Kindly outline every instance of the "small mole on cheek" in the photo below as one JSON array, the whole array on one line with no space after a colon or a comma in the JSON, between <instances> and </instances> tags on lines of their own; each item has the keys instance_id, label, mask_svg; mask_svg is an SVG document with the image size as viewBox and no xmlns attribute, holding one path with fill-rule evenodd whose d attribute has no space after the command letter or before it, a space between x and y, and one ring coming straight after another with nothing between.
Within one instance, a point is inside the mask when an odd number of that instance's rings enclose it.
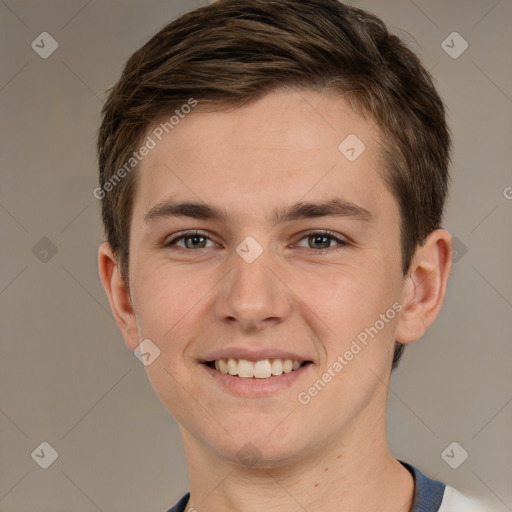
<instances>
[{"instance_id":1,"label":"small mole on cheek","mask_svg":"<svg viewBox=\"0 0 512 512\"><path fill-rule=\"evenodd\" d=\"M320 486L319 485L319 483L317 483L313 486L316 487Z\"/></svg>"},{"instance_id":2,"label":"small mole on cheek","mask_svg":"<svg viewBox=\"0 0 512 512\"><path fill-rule=\"evenodd\" d=\"M324 470L324 471L328 471L329 468L327 466Z\"/></svg>"}]
</instances>

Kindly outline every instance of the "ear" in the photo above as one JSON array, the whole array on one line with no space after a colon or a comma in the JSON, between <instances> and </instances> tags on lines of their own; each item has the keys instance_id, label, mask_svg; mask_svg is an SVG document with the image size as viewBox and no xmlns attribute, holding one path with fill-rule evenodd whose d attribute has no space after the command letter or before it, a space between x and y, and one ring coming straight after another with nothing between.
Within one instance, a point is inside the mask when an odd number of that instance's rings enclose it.
<instances>
[{"instance_id":1,"label":"ear","mask_svg":"<svg viewBox=\"0 0 512 512\"><path fill-rule=\"evenodd\" d=\"M129 289L121 275L116 258L113 253L108 243L103 243L100 247L98 253L98 264L101 281L109 300L112 311L116 322L123 335L126 344L131 350L135 350L139 344L138 329L135 315L133 309Z\"/></svg>"},{"instance_id":2,"label":"ear","mask_svg":"<svg viewBox=\"0 0 512 512\"><path fill-rule=\"evenodd\" d=\"M447 283L452 263L452 240L450 234L445 229L438 229L431 233L427 238L424 244L418 247L413 258L404 286L401 303L403 307L397 327L396 340L402 343L412 342L420 338L436 318L442 306L445 296Z\"/></svg>"}]
</instances>

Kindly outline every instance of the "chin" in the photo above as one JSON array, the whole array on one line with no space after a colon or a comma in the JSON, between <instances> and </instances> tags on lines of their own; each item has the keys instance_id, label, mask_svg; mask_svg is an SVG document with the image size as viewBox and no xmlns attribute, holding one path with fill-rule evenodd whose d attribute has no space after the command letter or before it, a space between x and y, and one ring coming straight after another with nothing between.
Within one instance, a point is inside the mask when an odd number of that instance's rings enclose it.
<instances>
[{"instance_id":1,"label":"chin","mask_svg":"<svg viewBox=\"0 0 512 512\"><path fill-rule=\"evenodd\" d=\"M301 456L305 449L301 443L308 443L304 437L304 433L287 430L283 437L283 432L272 431L275 426L270 428L266 422L264 429L255 429L253 424L244 429L240 427L232 437L225 433L221 439L209 439L208 441L216 455L230 463L254 469L267 469L285 466Z\"/></svg>"}]
</instances>

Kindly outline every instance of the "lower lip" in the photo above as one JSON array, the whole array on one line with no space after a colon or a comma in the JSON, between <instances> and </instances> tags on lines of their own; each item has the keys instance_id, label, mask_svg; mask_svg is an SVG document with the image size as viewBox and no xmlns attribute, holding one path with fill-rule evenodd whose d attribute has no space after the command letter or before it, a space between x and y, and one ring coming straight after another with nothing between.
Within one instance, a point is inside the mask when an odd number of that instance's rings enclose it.
<instances>
[{"instance_id":1,"label":"lower lip","mask_svg":"<svg viewBox=\"0 0 512 512\"><path fill-rule=\"evenodd\" d=\"M272 376L268 378L243 378L222 373L212 368L205 364L200 364L216 382L230 392L243 397L256 397L267 396L273 394L291 387L307 373L314 364L309 363L289 373L283 373L278 376Z\"/></svg>"}]
</instances>

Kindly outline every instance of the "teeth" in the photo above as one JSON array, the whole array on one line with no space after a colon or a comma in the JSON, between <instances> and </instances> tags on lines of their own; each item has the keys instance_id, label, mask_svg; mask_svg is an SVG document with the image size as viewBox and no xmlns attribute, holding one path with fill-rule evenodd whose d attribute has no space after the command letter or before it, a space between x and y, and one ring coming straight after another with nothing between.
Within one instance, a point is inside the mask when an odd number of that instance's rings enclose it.
<instances>
[{"instance_id":1,"label":"teeth","mask_svg":"<svg viewBox=\"0 0 512 512\"><path fill-rule=\"evenodd\" d=\"M238 362L238 375L239 377L248 378L252 378L254 375L254 364L250 361L242 359L241 358Z\"/></svg>"},{"instance_id":2,"label":"teeth","mask_svg":"<svg viewBox=\"0 0 512 512\"><path fill-rule=\"evenodd\" d=\"M283 371L283 365L282 360L278 359L274 359L272 362L271 367L271 371L272 375L281 375Z\"/></svg>"},{"instance_id":3,"label":"teeth","mask_svg":"<svg viewBox=\"0 0 512 512\"><path fill-rule=\"evenodd\" d=\"M223 374L227 374L244 378L253 378L264 379L273 376L278 376L284 373L289 373L300 368L302 364L298 361L275 359L271 360L267 359L254 362L243 359L238 360L233 358L226 359L221 359L214 361L214 366L216 370Z\"/></svg>"},{"instance_id":4,"label":"teeth","mask_svg":"<svg viewBox=\"0 0 512 512\"><path fill-rule=\"evenodd\" d=\"M271 376L272 375L270 361L268 360L262 360L255 363L254 364L254 377L259 378L267 378Z\"/></svg>"},{"instance_id":5,"label":"teeth","mask_svg":"<svg viewBox=\"0 0 512 512\"><path fill-rule=\"evenodd\" d=\"M226 362L222 359L217 361L219 362L220 372L224 374L228 374L228 366ZM216 363L218 362L216 361L215 361Z\"/></svg>"},{"instance_id":6,"label":"teeth","mask_svg":"<svg viewBox=\"0 0 512 512\"><path fill-rule=\"evenodd\" d=\"M233 375L233 376L238 374L238 364L237 360L233 359L234 358L229 358L227 364L227 366L228 374Z\"/></svg>"}]
</instances>

